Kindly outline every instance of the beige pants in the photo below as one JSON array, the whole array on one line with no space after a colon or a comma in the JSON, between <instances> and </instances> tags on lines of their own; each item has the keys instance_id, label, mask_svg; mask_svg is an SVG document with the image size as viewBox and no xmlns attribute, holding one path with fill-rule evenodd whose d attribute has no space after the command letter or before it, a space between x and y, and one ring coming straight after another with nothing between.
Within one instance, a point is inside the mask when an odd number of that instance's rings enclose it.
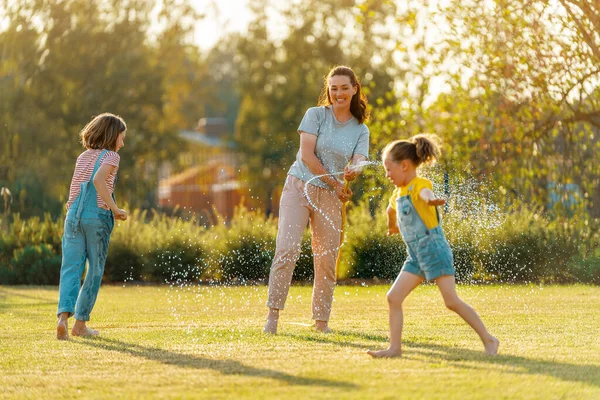
<instances>
[{"instance_id":1,"label":"beige pants","mask_svg":"<svg viewBox=\"0 0 600 400\"><path fill-rule=\"evenodd\" d=\"M309 221L312 234L312 248L314 256L314 282L312 304L314 320L328 321L330 314L336 280L336 258L340 247L341 221L341 202L333 191L308 184L309 203L304 193L305 182L288 174L281 196L278 229L275 254L270 273L267 306L271 308L283 309L288 295L294 269L301 252L301 243L304 231Z\"/></svg>"}]
</instances>

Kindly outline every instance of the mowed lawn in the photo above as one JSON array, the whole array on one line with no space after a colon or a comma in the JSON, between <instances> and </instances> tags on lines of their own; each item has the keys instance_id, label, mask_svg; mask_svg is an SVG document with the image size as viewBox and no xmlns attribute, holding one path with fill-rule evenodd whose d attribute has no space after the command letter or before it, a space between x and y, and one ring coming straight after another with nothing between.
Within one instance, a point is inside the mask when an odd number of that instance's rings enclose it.
<instances>
[{"instance_id":1,"label":"mowed lawn","mask_svg":"<svg viewBox=\"0 0 600 400\"><path fill-rule=\"evenodd\" d=\"M326 335L312 331L310 316L311 286L292 286L286 310L282 314L279 335L268 336L261 333L265 315L266 287L146 286L102 286L90 326L102 331L98 339L71 338L67 343L55 340L56 287L0 287L0 398L186 398L227 399L250 398L302 399L311 398L354 399L448 398L511 399L600 399L600 286L458 286L459 295L477 310L490 331L501 340L500 355L493 357L485 355L478 337L458 316L446 309L435 286L424 285L416 289L405 304L404 356L399 359L371 359L364 351L386 347L388 330L385 294L389 286L337 286L330 325L335 333Z\"/></svg>"}]
</instances>

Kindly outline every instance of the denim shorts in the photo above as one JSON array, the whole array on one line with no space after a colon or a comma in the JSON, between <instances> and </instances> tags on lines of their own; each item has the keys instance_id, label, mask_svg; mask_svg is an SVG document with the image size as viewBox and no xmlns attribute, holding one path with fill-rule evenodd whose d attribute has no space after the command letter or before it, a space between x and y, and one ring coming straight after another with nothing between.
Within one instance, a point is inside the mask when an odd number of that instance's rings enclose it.
<instances>
[{"instance_id":1,"label":"denim shorts","mask_svg":"<svg viewBox=\"0 0 600 400\"><path fill-rule=\"evenodd\" d=\"M415 240L411 242L407 242L407 248L408 256L401 270L420 276L426 280L430 281L444 275L455 275L455 270L453 264L453 255L450 247L444 236L439 234L430 234Z\"/></svg>"}]
</instances>

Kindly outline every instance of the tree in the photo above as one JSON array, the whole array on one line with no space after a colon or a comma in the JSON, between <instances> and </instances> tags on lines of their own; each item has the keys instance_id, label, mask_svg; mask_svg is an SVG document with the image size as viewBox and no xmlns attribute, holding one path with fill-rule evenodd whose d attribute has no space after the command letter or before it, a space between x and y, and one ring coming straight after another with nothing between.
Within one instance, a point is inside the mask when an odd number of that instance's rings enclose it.
<instances>
[{"instance_id":1,"label":"tree","mask_svg":"<svg viewBox=\"0 0 600 400\"><path fill-rule=\"evenodd\" d=\"M128 124L128 134L122 154L117 194L134 206L151 206L157 182L156 165L163 159L175 160L178 148L177 130L192 126L202 114L209 95L203 91L202 83L207 70L196 48L189 44L190 31L199 18L188 5L166 0L162 6L170 12L161 14L164 29L154 38L150 36L151 13L157 3L126 0L95 2L83 0L24 0L19 2L3 2L8 18L8 28L0 34L0 62L3 78L0 111L3 116L1 160L7 167L5 183L13 189L19 207L13 207L21 212L36 213L50 210L58 212L66 198L76 156L82 151L77 133L93 116L106 111L122 115Z\"/></svg>"},{"instance_id":2,"label":"tree","mask_svg":"<svg viewBox=\"0 0 600 400\"><path fill-rule=\"evenodd\" d=\"M341 64L350 65L360 77L372 100L389 91L393 80L388 69L378 64L390 60L393 48L386 50L376 45L378 38L375 19L372 15L364 16L364 11L357 7L354 1L308 1L285 8L281 13L288 30L282 39L272 38L267 27L269 2L262 0L256 0L250 3L257 18L251 23L247 36L238 39L238 87L241 103L236 125L235 140L238 147L246 156L248 181L255 196L268 202L276 187L280 187L299 147L299 138L296 130L306 109L316 104L325 76L331 67ZM382 5L377 12L383 15L387 9ZM369 24L361 24L357 21L361 18Z\"/></svg>"}]
</instances>

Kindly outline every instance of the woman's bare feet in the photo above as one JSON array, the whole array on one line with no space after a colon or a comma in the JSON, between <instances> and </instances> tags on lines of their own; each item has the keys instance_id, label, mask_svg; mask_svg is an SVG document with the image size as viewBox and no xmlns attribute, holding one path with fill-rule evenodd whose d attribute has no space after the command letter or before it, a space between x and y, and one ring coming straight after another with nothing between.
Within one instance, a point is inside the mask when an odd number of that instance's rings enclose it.
<instances>
[{"instance_id":1,"label":"woman's bare feet","mask_svg":"<svg viewBox=\"0 0 600 400\"><path fill-rule=\"evenodd\" d=\"M263 332L269 334L277 334L278 320L275 320L267 319L263 329Z\"/></svg>"},{"instance_id":2,"label":"woman's bare feet","mask_svg":"<svg viewBox=\"0 0 600 400\"><path fill-rule=\"evenodd\" d=\"M314 325L316 330L323 333L332 333L332 331L328 326L328 321L324 321L316 320Z\"/></svg>"},{"instance_id":3,"label":"woman's bare feet","mask_svg":"<svg viewBox=\"0 0 600 400\"><path fill-rule=\"evenodd\" d=\"M59 319L57 326L57 339L60 340L68 340L69 337L68 332L68 321L66 320Z\"/></svg>"},{"instance_id":4,"label":"woman's bare feet","mask_svg":"<svg viewBox=\"0 0 600 400\"><path fill-rule=\"evenodd\" d=\"M279 313L279 309L269 308L269 311L267 319L265 325L263 329L263 332L269 334L276 334L277 332Z\"/></svg>"},{"instance_id":5,"label":"woman's bare feet","mask_svg":"<svg viewBox=\"0 0 600 400\"><path fill-rule=\"evenodd\" d=\"M485 349L485 353L489 355L497 355L499 346L499 340L491 335L491 339L489 342L485 343L484 344Z\"/></svg>"},{"instance_id":6,"label":"woman's bare feet","mask_svg":"<svg viewBox=\"0 0 600 400\"><path fill-rule=\"evenodd\" d=\"M375 358L386 358L401 357L402 353L402 351L400 350L396 350L388 348L388 349L377 351L370 350L366 353Z\"/></svg>"}]
</instances>

